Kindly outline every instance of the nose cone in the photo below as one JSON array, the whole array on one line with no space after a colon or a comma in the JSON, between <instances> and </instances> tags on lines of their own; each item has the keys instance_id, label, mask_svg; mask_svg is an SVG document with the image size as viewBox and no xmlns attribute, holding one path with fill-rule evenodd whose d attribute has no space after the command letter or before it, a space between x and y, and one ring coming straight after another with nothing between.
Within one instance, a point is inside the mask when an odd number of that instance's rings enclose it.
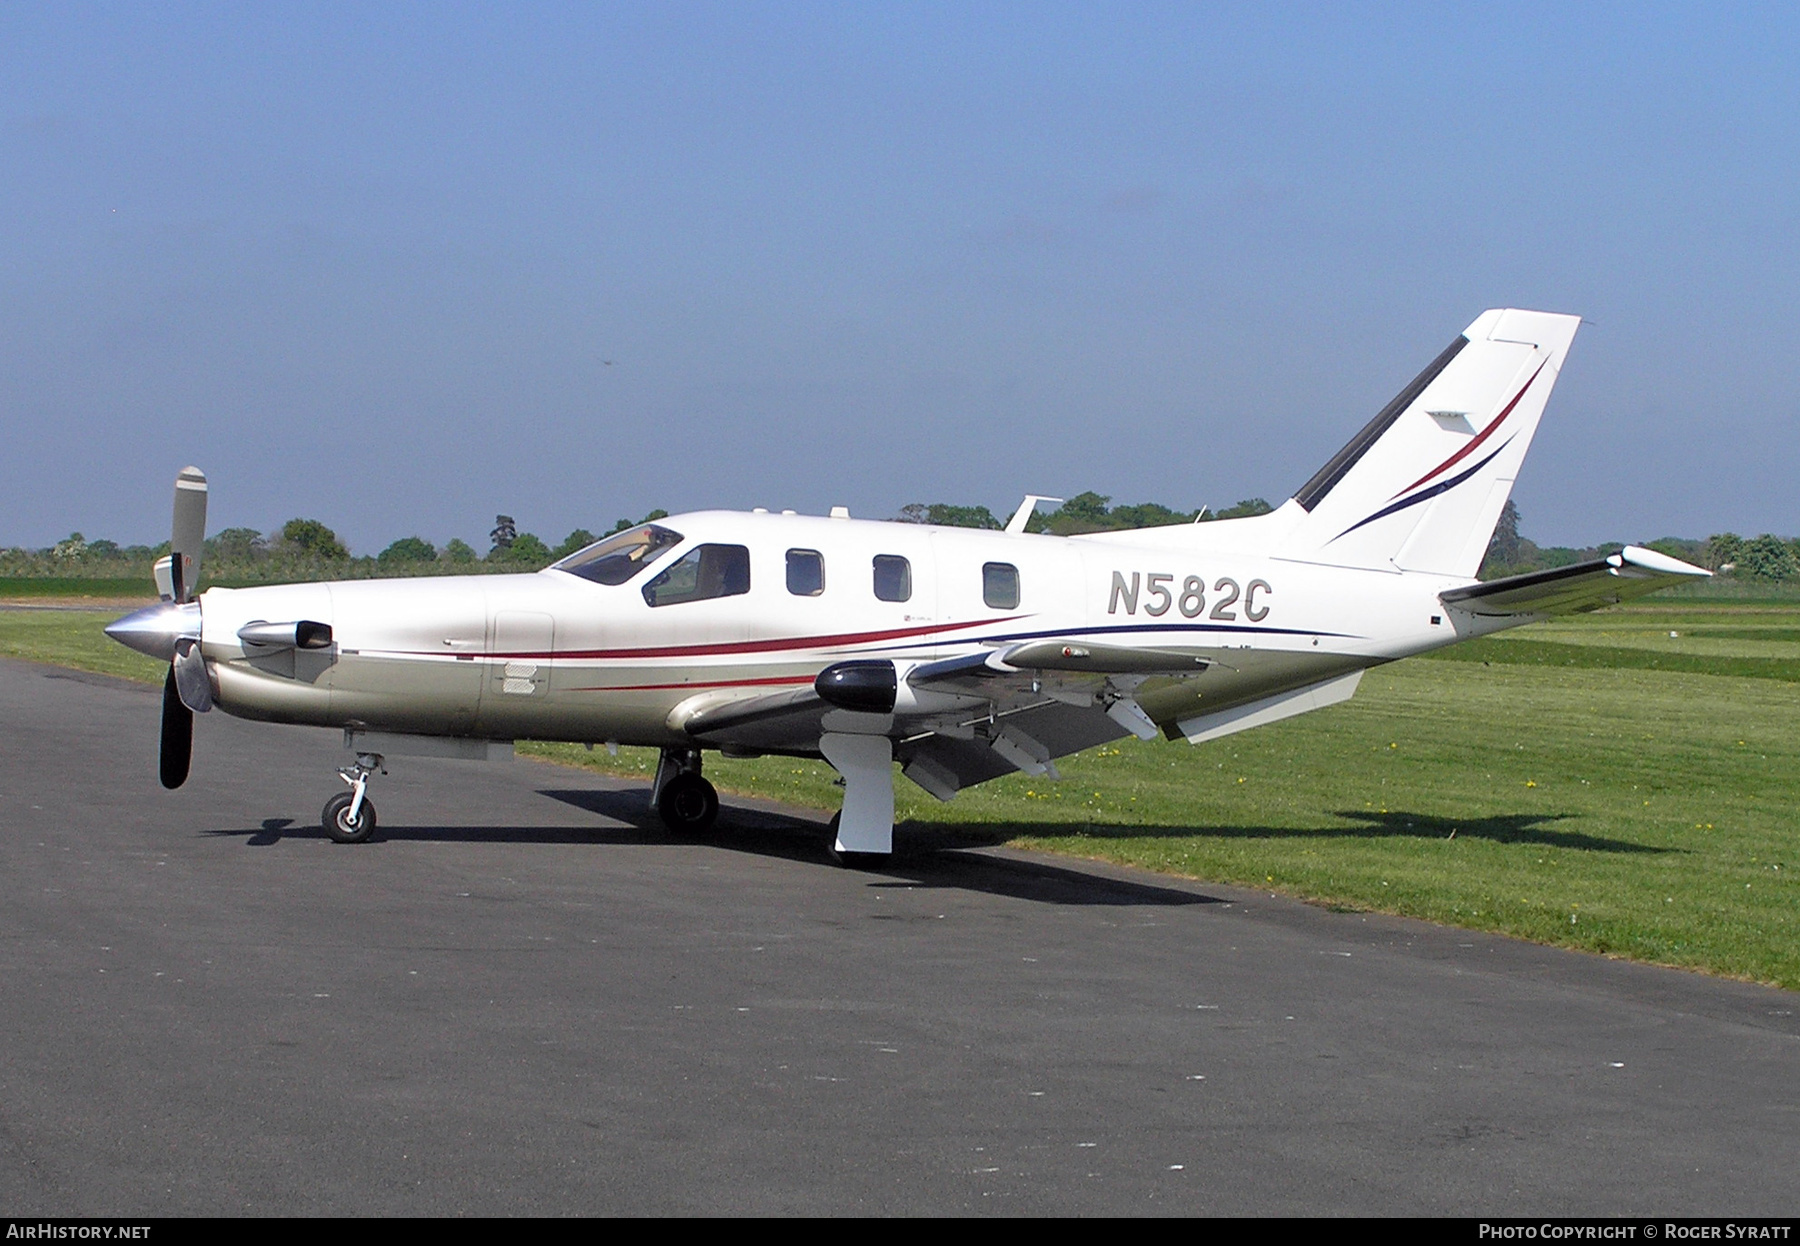
<instances>
[{"instance_id":1,"label":"nose cone","mask_svg":"<svg viewBox=\"0 0 1800 1246\"><path fill-rule=\"evenodd\" d=\"M173 660L178 640L184 637L199 639L203 620L198 602L179 604L166 601L134 612L115 621L104 629L110 638L145 655L167 662Z\"/></svg>"}]
</instances>

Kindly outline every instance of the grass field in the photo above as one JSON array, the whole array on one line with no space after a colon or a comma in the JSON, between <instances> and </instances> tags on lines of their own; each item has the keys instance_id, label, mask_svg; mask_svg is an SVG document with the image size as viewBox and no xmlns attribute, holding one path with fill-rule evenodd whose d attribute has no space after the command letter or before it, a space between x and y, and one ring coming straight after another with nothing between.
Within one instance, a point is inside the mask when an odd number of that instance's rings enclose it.
<instances>
[{"instance_id":1,"label":"grass field","mask_svg":"<svg viewBox=\"0 0 1800 1246\"><path fill-rule=\"evenodd\" d=\"M1202 746L1129 740L1061 762L1063 782L1005 778L941 804L900 781L901 835L1031 847L1282 891L1339 907L1400 913L1530 939L1800 988L1800 853L1795 840L1800 751L1800 602L1650 602L1529 629L1371 671L1351 703ZM0 611L0 653L159 681L163 668L104 640L99 629L111 612ZM707 762L719 787L826 809L838 798L824 763L767 758ZM527 755L648 778L654 754L545 744L521 746Z\"/></svg>"}]
</instances>

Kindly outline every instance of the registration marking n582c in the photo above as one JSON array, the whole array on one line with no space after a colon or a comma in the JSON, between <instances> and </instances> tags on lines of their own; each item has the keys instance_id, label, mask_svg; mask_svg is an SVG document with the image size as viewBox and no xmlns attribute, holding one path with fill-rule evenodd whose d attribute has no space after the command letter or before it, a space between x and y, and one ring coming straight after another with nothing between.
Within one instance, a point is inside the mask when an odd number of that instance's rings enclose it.
<instances>
[{"instance_id":1,"label":"registration marking n582c","mask_svg":"<svg viewBox=\"0 0 1800 1246\"><path fill-rule=\"evenodd\" d=\"M1122 572L1114 571L1112 575L1107 614L1118 614L1122 604L1126 615L1136 615L1143 597L1143 612L1150 617L1162 617L1173 608L1186 618L1206 617L1218 621L1237 621L1239 616L1235 608L1241 600L1244 620L1260 623L1268 617L1270 606L1258 603L1257 593L1271 594L1273 590L1267 581L1255 578L1242 588L1233 578L1222 577L1213 585L1212 592L1225 595L1214 602L1211 613L1206 613L1206 583L1204 577L1192 573L1183 578L1178 593L1173 586L1176 578L1172 573L1131 573L1128 581Z\"/></svg>"}]
</instances>

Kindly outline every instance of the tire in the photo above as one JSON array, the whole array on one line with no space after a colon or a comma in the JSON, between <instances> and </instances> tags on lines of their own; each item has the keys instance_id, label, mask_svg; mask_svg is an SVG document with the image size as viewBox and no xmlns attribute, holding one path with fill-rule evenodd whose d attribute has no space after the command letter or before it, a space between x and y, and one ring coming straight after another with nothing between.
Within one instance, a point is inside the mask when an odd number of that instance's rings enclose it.
<instances>
[{"instance_id":1,"label":"tire","mask_svg":"<svg viewBox=\"0 0 1800 1246\"><path fill-rule=\"evenodd\" d=\"M881 853L842 851L836 847L842 811L832 816L828 828L828 853L834 862L843 868L854 869L878 869L886 866L893 861L893 853Z\"/></svg>"},{"instance_id":2,"label":"tire","mask_svg":"<svg viewBox=\"0 0 1800 1246\"><path fill-rule=\"evenodd\" d=\"M698 774L681 773L668 780L658 798L657 813L671 831L687 834L702 834L713 826L719 811L719 800L716 790L711 783Z\"/></svg>"},{"instance_id":3,"label":"tire","mask_svg":"<svg viewBox=\"0 0 1800 1246\"><path fill-rule=\"evenodd\" d=\"M354 844L366 842L372 835L378 823L374 803L365 796L360 808L357 822L351 823L348 814L354 798L352 793L346 792L332 797L323 807L321 822L326 833L335 843Z\"/></svg>"}]
</instances>

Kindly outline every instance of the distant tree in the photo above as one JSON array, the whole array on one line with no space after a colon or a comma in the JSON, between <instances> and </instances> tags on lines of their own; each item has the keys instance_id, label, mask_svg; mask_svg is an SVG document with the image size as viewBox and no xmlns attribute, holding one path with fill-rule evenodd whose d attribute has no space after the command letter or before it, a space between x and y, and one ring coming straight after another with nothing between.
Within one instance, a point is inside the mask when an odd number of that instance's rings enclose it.
<instances>
[{"instance_id":1,"label":"distant tree","mask_svg":"<svg viewBox=\"0 0 1800 1246\"><path fill-rule=\"evenodd\" d=\"M1499 565L1510 566L1520 561L1521 539L1519 529L1520 515L1515 503L1509 498L1504 504L1487 551L1487 559Z\"/></svg>"},{"instance_id":2,"label":"distant tree","mask_svg":"<svg viewBox=\"0 0 1800 1246\"><path fill-rule=\"evenodd\" d=\"M1769 581L1780 581L1793 579L1800 575L1800 568L1788 543L1770 534L1763 534L1744 543L1737 564L1737 574L1748 578Z\"/></svg>"},{"instance_id":3,"label":"distant tree","mask_svg":"<svg viewBox=\"0 0 1800 1246\"><path fill-rule=\"evenodd\" d=\"M597 538L591 532L578 527L557 547L550 552L553 559L558 560L569 556L594 542Z\"/></svg>"},{"instance_id":4,"label":"distant tree","mask_svg":"<svg viewBox=\"0 0 1800 1246\"><path fill-rule=\"evenodd\" d=\"M1577 551L1562 549L1545 551L1519 531L1520 515L1512 499L1504 504L1493 535L1478 571L1478 578L1493 579L1578 561Z\"/></svg>"},{"instance_id":5,"label":"distant tree","mask_svg":"<svg viewBox=\"0 0 1800 1246\"><path fill-rule=\"evenodd\" d=\"M1109 496L1087 491L1068 499L1053 510L1046 512L1041 509L1034 513L1027 525L1027 530L1065 536L1105 530L1118 526L1111 518L1108 508Z\"/></svg>"},{"instance_id":6,"label":"distant tree","mask_svg":"<svg viewBox=\"0 0 1800 1246\"><path fill-rule=\"evenodd\" d=\"M1215 520L1241 518L1270 513L1275 509L1269 502L1260 497L1241 500L1232 506L1208 514L1206 518Z\"/></svg>"},{"instance_id":7,"label":"distant tree","mask_svg":"<svg viewBox=\"0 0 1800 1246\"><path fill-rule=\"evenodd\" d=\"M347 549L332 530L317 520L295 518L283 525L280 535L280 543L285 552L301 557L323 561L341 561L350 558Z\"/></svg>"},{"instance_id":8,"label":"distant tree","mask_svg":"<svg viewBox=\"0 0 1800 1246\"><path fill-rule=\"evenodd\" d=\"M616 521L614 526L605 535L611 535L644 524L668 517L669 512L659 508L651 511L641 519L636 521L622 518Z\"/></svg>"},{"instance_id":9,"label":"distant tree","mask_svg":"<svg viewBox=\"0 0 1800 1246\"><path fill-rule=\"evenodd\" d=\"M100 539L88 543L87 550L87 556L94 558L117 558L120 554L120 548L115 542L105 539Z\"/></svg>"},{"instance_id":10,"label":"distant tree","mask_svg":"<svg viewBox=\"0 0 1800 1246\"><path fill-rule=\"evenodd\" d=\"M1179 511L1155 502L1110 507L1110 497L1089 491L1076 496L1047 511L1042 504L1031 513L1026 531L1067 535L1109 530L1150 527L1194 522L1197 511ZM935 503L912 503L903 507L896 518L901 522L994 530L1001 529L1005 524L986 507Z\"/></svg>"},{"instance_id":11,"label":"distant tree","mask_svg":"<svg viewBox=\"0 0 1800 1246\"><path fill-rule=\"evenodd\" d=\"M530 533L518 533L508 547L497 547L488 555L488 562L505 565L515 565L521 568L540 568L549 564L552 559L550 549L540 538Z\"/></svg>"},{"instance_id":12,"label":"distant tree","mask_svg":"<svg viewBox=\"0 0 1800 1246\"><path fill-rule=\"evenodd\" d=\"M75 532L52 548L51 553L54 558L60 561L75 561L81 559L87 551L87 543L81 533Z\"/></svg>"},{"instance_id":13,"label":"distant tree","mask_svg":"<svg viewBox=\"0 0 1800 1246\"><path fill-rule=\"evenodd\" d=\"M496 524L490 535L491 544L494 550L505 550L511 547L517 538L516 524L513 518L507 515L496 515Z\"/></svg>"},{"instance_id":14,"label":"distant tree","mask_svg":"<svg viewBox=\"0 0 1800 1246\"><path fill-rule=\"evenodd\" d=\"M438 557L437 550L430 543L414 535L394 541L376 557L379 565L388 566L434 561Z\"/></svg>"},{"instance_id":15,"label":"distant tree","mask_svg":"<svg viewBox=\"0 0 1800 1246\"><path fill-rule=\"evenodd\" d=\"M1742 538L1733 533L1727 532L1713 535L1708 539L1706 564L1708 568L1717 572L1728 572L1736 567L1743 555L1745 543Z\"/></svg>"},{"instance_id":16,"label":"distant tree","mask_svg":"<svg viewBox=\"0 0 1800 1246\"><path fill-rule=\"evenodd\" d=\"M260 532L254 529L239 527L222 530L205 543L205 554L210 559L229 562L251 562L265 555L267 551L267 542Z\"/></svg>"},{"instance_id":17,"label":"distant tree","mask_svg":"<svg viewBox=\"0 0 1800 1246\"><path fill-rule=\"evenodd\" d=\"M444 561L455 564L474 563L477 559L477 554L472 546L458 538L452 538L443 549L441 557Z\"/></svg>"},{"instance_id":18,"label":"distant tree","mask_svg":"<svg viewBox=\"0 0 1800 1246\"><path fill-rule=\"evenodd\" d=\"M986 506L964 506L941 503L911 503L902 508L899 517L900 521L909 523L991 530L999 530L1004 526Z\"/></svg>"},{"instance_id":19,"label":"distant tree","mask_svg":"<svg viewBox=\"0 0 1800 1246\"><path fill-rule=\"evenodd\" d=\"M1674 537L1663 537L1646 543L1646 547L1696 565L1706 566L1708 558L1708 544L1704 541Z\"/></svg>"},{"instance_id":20,"label":"distant tree","mask_svg":"<svg viewBox=\"0 0 1800 1246\"><path fill-rule=\"evenodd\" d=\"M1113 526L1123 529L1131 529L1193 523L1196 517L1196 511L1177 511L1158 503L1145 502L1133 505L1122 504L1111 509L1108 517Z\"/></svg>"},{"instance_id":21,"label":"distant tree","mask_svg":"<svg viewBox=\"0 0 1800 1246\"><path fill-rule=\"evenodd\" d=\"M1110 497L1087 490L1064 501L1054 513L1067 523L1104 525L1108 517Z\"/></svg>"}]
</instances>

